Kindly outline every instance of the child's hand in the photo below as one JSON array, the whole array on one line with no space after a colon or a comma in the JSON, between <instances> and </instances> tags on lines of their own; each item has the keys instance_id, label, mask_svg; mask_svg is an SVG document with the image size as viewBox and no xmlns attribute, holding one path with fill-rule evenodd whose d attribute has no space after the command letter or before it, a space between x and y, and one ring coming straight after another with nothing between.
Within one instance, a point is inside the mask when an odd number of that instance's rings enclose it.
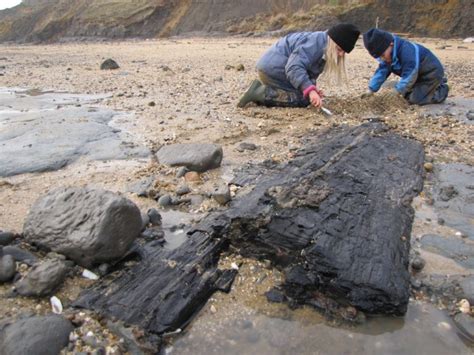
<instances>
[{"instance_id":1,"label":"child's hand","mask_svg":"<svg viewBox=\"0 0 474 355\"><path fill-rule=\"evenodd\" d=\"M322 105L323 101L321 96L320 96L316 90L314 90L310 92L309 96L310 102L314 107L318 108L322 107Z\"/></svg>"}]
</instances>

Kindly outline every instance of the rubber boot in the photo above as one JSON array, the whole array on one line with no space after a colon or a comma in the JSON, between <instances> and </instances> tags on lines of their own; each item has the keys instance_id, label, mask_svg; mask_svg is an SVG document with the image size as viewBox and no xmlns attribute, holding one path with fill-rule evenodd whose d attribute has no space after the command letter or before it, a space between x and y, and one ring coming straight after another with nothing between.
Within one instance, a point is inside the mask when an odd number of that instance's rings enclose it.
<instances>
[{"instance_id":1,"label":"rubber boot","mask_svg":"<svg viewBox=\"0 0 474 355\"><path fill-rule=\"evenodd\" d=\"M253 102L259 104L263 104L265 99L265 85L264 85L258 80L254 80L248 89L240 99L237 105L237 106L241 108L245 107L248 103Z\"/></svg>"}]
</instances>

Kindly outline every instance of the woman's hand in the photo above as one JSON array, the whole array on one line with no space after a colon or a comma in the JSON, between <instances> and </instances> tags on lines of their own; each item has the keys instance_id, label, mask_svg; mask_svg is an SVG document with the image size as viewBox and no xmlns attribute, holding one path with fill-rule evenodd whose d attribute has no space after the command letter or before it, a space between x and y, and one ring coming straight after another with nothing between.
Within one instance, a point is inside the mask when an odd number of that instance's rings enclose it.
<instances>
[{"instance_id":1,"label":"woman's hand","mask_svg":"<svg viewBox=\"0 0 474 355\"><path fill-rule=\"evenodd\" d=\"M314 107L318 108L322 107L323 100L316 90L314 90L309 93L309 98L310 102Z\"/></svg>"}]
</instances>

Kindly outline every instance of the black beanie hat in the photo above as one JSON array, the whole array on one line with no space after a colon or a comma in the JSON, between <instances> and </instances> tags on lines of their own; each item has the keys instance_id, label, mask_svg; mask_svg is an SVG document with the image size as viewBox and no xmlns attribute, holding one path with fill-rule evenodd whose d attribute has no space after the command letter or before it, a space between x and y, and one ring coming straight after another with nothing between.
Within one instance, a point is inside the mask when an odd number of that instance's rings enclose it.
<instances>
[{"instance_id":1,"label":"black beanie hat","mask_svg":"<svg viewBox=\"0 0 474 355\"><path fill-rule=\"evenodd\" d=\"M350 53L353 49L358 38L360 34L360 32L355 25L342 23L334 26L329 29L328 32L329 37L340 47L347 53Z\"/></svg>"},{"instance_id":2,"label":"black beanie hat","mask_svg":"<svg viewBox=\"0 0 474 355\"><path fill-rule=\"evenodd\" d=\"M374 28L363 34L364 46L368 51L374 58L378 58L381 56L394 40L393 35L388 32Z\"/></svg>"}]
</instances>

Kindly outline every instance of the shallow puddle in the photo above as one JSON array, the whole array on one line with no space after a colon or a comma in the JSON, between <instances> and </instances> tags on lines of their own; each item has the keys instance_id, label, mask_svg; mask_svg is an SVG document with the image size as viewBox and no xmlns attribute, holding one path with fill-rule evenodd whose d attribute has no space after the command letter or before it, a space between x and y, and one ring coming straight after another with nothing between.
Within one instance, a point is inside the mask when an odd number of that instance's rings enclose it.
<instances>
[{"instance_id":1,"label":"shallow puddle","mask_svg":"<svg viewBox=\"0 0 474 355\"><path fill-rule=\"evenodd\" d=\"M196 321L186 334L167 349L168 354L304 354L443 354L471 354L472 350L460 339L450 318L443 312L430 305L412 302L405 317L401 318L382 317L369 319L362 325L351 327L333 327L313 310L309 309L288 313L286 318L273 317L249 308L242 308L233 313L233 317L221 318L219 311ZM230 303L228 307L236 307Z\"/></svg>"}]
</instances>

